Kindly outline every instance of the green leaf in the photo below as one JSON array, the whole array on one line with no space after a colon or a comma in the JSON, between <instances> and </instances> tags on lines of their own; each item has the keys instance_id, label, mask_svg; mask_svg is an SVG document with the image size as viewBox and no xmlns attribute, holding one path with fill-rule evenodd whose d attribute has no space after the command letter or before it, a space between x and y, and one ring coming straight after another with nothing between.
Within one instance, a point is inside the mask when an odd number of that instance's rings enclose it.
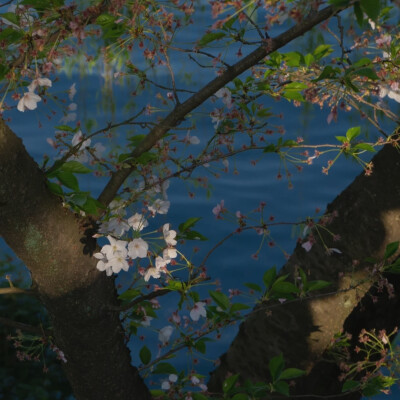
<instances>
[{"instance_id":1,"label":"green leaf","mask_svg":"<svg viewBox=\"0 0 400 400\"><path fill-rule=\"evenodd\" d=\"M88 197L87 194L83 193L74 193L70 196L69 197L69 201L74 204L78 206L78 207L82 207L86 202Z\"/></svg>"},{"instance_id":2,"label":"green leaf","mask_svg":"<svg viewBox=\"0 0 400 400\"><path fill-rule=\"evenodd\" d=\"M191 392L191 397L195 400L209 400L209 397L206 396L201 393L197 392L193 392L192 394Z\"/></svg>"},{"instance_id":3,"label":"green leaf","mask_svg":"<svg viewBox=\"0 0 400 400\"><path fill-rule=\"evenodd\" d=\"M336 139L342 143L346 143L348 140L346 137L342 136L335 136Z\"/></svg>"},{"instance_id":4,"label":"green leaf","mask_svg":"<svg viewBox=\"0 0 400 400\"><path fill-rule=\"evenodd\" d=\"M247 309L251 308L250 307L244 304L240 303L236 303L232 304L232 305L230 309L231 314L232 313L243 310Z\"/></svg>"},{"instance_id":5,"label":"green leaf","mask_svg":"<svg viewBox=\"0 0 400 400\"><path fill-rule=\"evenodd\" d=\"M139 143L141 143L146 136L147 135L140 134L128 138L128 139L135 148Z\"/></svg>"},{"instance_id":6,"label":"green leaf","mask_svg":"<svg viewBox=\"0 0 400 400\"><path fill-rule=\"evenodd\" d=\"M321 280L318 280L314 281L308 282L307 287L307 292L317 290L319 290L331 285L331 282Z\"/></svg>"},{"instance_id":7,"label":"green leaf","mask_svg":"<svg viewBox=\"0 0 400 400\"><path fill-rule=\"evenodd\" d=\"M308 88L308 85L304 83L300 82L291 82L284 86L285 90L302 90Z\"/></svg>"},{"instance_id":8,"label":"green leaf","mask_svg":"<svg viewBox=\"0 0 400 400\"><path fill-rule=\"evenodd\" d=\"M324 79L336 79L339 72L341 71L337 68L333 68L333 67L329 65L327 66L326 66L318 78L312 80L313 82L317 82Z\"/></svg>"},{"instance_id":9,"label":"green leaf","mask_svg":"<svg viewBox=\"0 0 400 400\"><path fill-rule=\"evenodd\" d=\"M198 45L201 47L203 47L212 42L216 40L222 39L222 38L226 36L226 33L222 32L210 32L212 33L207 33L199 40Z\"/></svg>"},{"instance_id":10,"label":"green leaf","mask_svg":"<svg viewBox=\"0 0 400 400\"><path fill-rule=\"evenodd\" d=\"M361 382L352 380L348 380L343 384L342 391L342 392L351 391L359 387Z\"/></svg>"},{"instance_id":11,"label":"green leaf","mask_svg":"<svg viewBox=\"0 0 400 400\"><path fill-rule=\"evenodd\" d=\"M101 14L101 15L97 17L96 22L98 25L102 25L102 26L106 25L113 24L116 19L116 17L109 14Z\"/></svg>"},{"instance_id":12,"label":"green leaf","mask_svg":"<svg viewBox=\"0 0 400 400\"><path fill-rule=\"evenodd\" d=\"M151 389L150 392L152 396L152 398L157 398L157 399L159 398L164 399L165 391L158 389Z\"/></svg>"},{"instance_id":13,"label":"green leaf","mask_svg":"<svg viewBox=\"0 0 400 400\"><path fill-rule=\"evenodd\" d=\"M77 178L74 176L72 172L66 171L58 170L56 174L57 179L65 186L75 191L79 191L79 186Z\"/></svg>"},{"instance_id":14,"label":"green leaf","mask_svg":"<svg viewBox=\"0 0 400 400\"><path fill-rule=\"evenodd\" d=\"M64 196L64 194L63 190L61 186L55 183L48 181L46 181L46 184L50 191L55 194L59 196Z\"/></svg>"},{"instance_id":15,"label":"green leaf","mask_svg":"<svg viewBox=\"0 0 400 400\"><path fill-rule=\"evenodd\" d=\"M271 290L276 293L288 294L293 293L297 293L300 291L299 290L294 284L290 282L285 281L283 282L275 282L272 287Z\"/></svg>"},{"instance_id":16,"label":"green leaf","mask_svg":"<svg viewBox=\"0 0 400 400\"><path fill-rule=\"evenodd\" d=\"M76 130L76 128L73 128L67 125L59 125L55 127L55 129L68 132L75 132Z\"/></svg>"},{"instance_id":17,"label":"green leaf","mask_svg":"<svg viewBox=\"0 0 400 400\"><path fill-rule=\"evenodd\" d=\"M239 374L235 374L228 377L223 383L223 392L225 393L229 393L229 392L235 385L239 378Z\"/></svg>"},{"instance_id":18,"label":"green leaf","mask_svg":"<svg viewBox=\"0 0 400 400\"><path fill-rule=\"evenodd\" d=\"M267 289L269 289L272 285L276 278L276 268L274 265L273 267L266 271L263 276L263 281Z\"/></svg>"},{"instance_id":19,"label":"green leaf","mask_svg":"<svg viewBox=\"0 0 400 400\"><path fill-rule=\"evenodd\" d=\"M304 56L304 61L306 66L309 67L314 61L315 60L313 55L309 53Z\"/></svg>"},{"instance_id":20,"label":"green leaf","mask_svg":"<svg viewBox=\"0 0 400 400\"><path fill-rule=\"evenodd\" d=\"M131 300L137 297L141 292L140 290L136 289L129 289L127 290L118 296L118 299L123 300Z\"/></svg>"},{"instance_id":21,"label":"green leaf","mask_svg":"<svg viewBox=\"0 0 400 400\"><path fill-rule=\"evenodd\" d=\"M356 2L353 7L354 9L354 13L356 17L357 22L360 27L362 27L364 20L364 15L359 2Z\"/></svg>"},{"instance_id":22,"label":"green leaf","mask_svg":"<svg viewBox=\"0 0 400 400\"><path fill-rule=\"evenodd\" d=\"M297 52L291 52L284 54L284 58L287 65L291 67L299 67L303 58L303 56L301 53Z\"/></svg>"},{"instance_id":23,"label":"green leaf","mask_svg":"<svg viewBox=\"0 0 400 400\"><path fill-rule=\"evenodd\" d=\"M252 283L244 283L245 286L252 290L260 292L262 291L261 287L259 285Z\"/></svg>"},{"instance_id":24,"label":"green leaf","mask_svg":"<svg viewBox=\"0 0 400 400\"><path fill-rule=\"evenodd\" d=\"M282 372L284 368L284 359L282 353L281 354L277 356L272 358L269 362L269 370L274 383L276 381L279 379Z\"/></svg>"},{"instance_id":25,"label":"green leaf","mask_svg":"<svg viewBox=\"0 0 400 400\"><path fill-rule=\"evenodd\" d=\"M298 91L284 91L282 94L283 97L289 100L294 100L302 102L305 101L305 100L302 94Z\"/></svg>"},{"instance_id":26,"label":"green leaf","mask_svg":"<svg viewBox=\"0 0 400 400\"><path fill-rule=\"evenodd\" d=\"M82 207L81 205L82 210L86 212L88 214L97 215L98 213L98 209L103 209L105 208L104 205L95 199L91 197L88 197L86 202Z\"/></svg>"},{"instance_id":27,"label":"green leaf","mask_svg":"<svg viewBox=\"0 0 400 400\"><path fill-rule=\"evenodd\" d=\"M220 306L223 310L227 310L229 308L230 304L229 298L223 293L221 292L213 291L209 291L209 293L212 298L218 306Z\"/></svg>"},{"instance_id":28,"label":"green leaf","mask_svg":"<svg viewBox=\"0 0 400 400\"><path fill-rule=\"evenodd\" d=\"M283 371L280 376L280 379L294 379L299 377L305 375L306 372L303 370L295 368L288 368Z\"/></svg>"},{"instance_id":29,"label":"green leaf","mask_svg":"<svg viewBox=\"0 0 400 400\"><path fill-rule=\"evenodd\" d=\"M364 10L368 17L374 21L378 19L381 9L381 5L379 0L360 0L360 5L362 9L363 10Z\"/></svg>"},{"instance_id":30,"label":"green leaf","mask_svg":"<svg viewBox=\"0 0 400 400\"><path fill-rule=\"evenodd\" d=\"M63 171L68 171L74 173L79 173L84 174L89 173L92 171L91 170L82 164L77 161L69 161L64 163L58 168Z\"/></svg>"},{"instance_id":31,"label":"green leaf","mask_svg":"<svg viewBox=\"0 0 400 400\"><path fill-rule=\"evenodd\" d=\"M183 237L188 240L198 240L207 241L208 239L208 238L198 232L193 230L185 231Z\"/></svg>"},{"instance_id":32,"label":"green leaf","mask_svg":"<svg viewBox=\"0 0 400 400\"><path fill-rule=\"evenodd\" d=\"M395 241L397 242L393 242L387 245L385 250L384 259L387 259L396 253L399 247L399 241Z\"/></svg>"},{"instance_id":33,"label":"green leaf","mask_svg":"<svg viewBox=\"0 0 400 400\"><path fill-rule=\"evenodd\" d=\"M137 164L144 165L148 164L156 159L157 159L157 155L153 153L149 152L145 152L135 159L135 161Z\"/></svg>"},{"instance_id":34,"label":"green leaf","mask_svg":"<svg viewBox=\"0 0 400 400\"><path fill-rule=\"evenodd\" d=\"M179 231L183 232L192 227L202 218L200 217L191 217L183 223L182 222L179 226Z\"/></svg>"},{"instance_id":35,"label":"green leaf","mask_svg":"<svg viewBox=\"0 0 400 400\"><path fill-rule=\"evenodd\" d=\"M354 149L358 149L367 151L371 152L375 152L375 150L373 146L369 144L365 143L360 143L353 146Z\"/></svg>"},{"instance_id":36,"label":"green leaf","mask_svg":"<svg viewBox=\"0 0 400 400\"><path fill-rule=\"evenodd\" d=\"M250 397L246 394L242 393L238 393L234 395L231 399L232 400L250 400Z\"/></svg>"},{"instance_id":37,"label":"green leaf","mask_svg":"<svg viewBox=\"0 0 400 400\"><path fill-rule=\"evenodd\" d=\"M144 345L141 349L139 353L140 361L141 359L142 363L146 365L147 364L151 361L151 353L149 349Z\"/></svg>"},{"instance_id":38,"label":"green leaf","mask_svg":"<svg viewBox=\"0 0 400 400\"><path fill-rule=\"evenodd\" d=\"M329 0L329 4L331 4L337 7L340 7L345 6L349 4L350 0Z\"/></svg>"},{"instance_id":39,"label":"green leaf","mask_svg":"<svg viewBox=\"0 0 400 400\"><path fill-rule=\"evenodd\" d=\"M207 353L206 352L206 342L203 340L201 339L197 341L194 346L196 350L203 354Z\"/></svg>"},{"instance_id":40,"label":"green leaf","mask_svg":"<svg viewBox=\"0 0 400 400\"><path fill-rule=\"evenodd\" d=\"M355 68L363 67L371 65L372 63L371 59L364 57L360 58L360 59L353 63L352 67Z\"/></svg>"},{"instance_id":41,"label":"green leaf","mask_svg":"<svg viewBox=\"0 0 400 400\"><path fill-rule=\"evenodd\" d=\"M1 12L0 17L5 19L18 26L19 26L19 19L17 15L13 12L5 12L7 13L2 13Z\"/></svg>"},{"instance_id":42,"label":"green leaf","mask_svg":"<svg viewBox=\"0 0 400 400\"><path fill-rule=\"evenodd\" d=\"M289 396L289 386L287 382L283 381L279 381L274 384L274 389L275 387L276 392L280 393L286 396Z\"/></svg>"},{"instance_id":43,"label":"green leaf","mask_svg":"<svg viewBox=\"0 0 400 400\"><path fill-rule=\"evenodd\" d=\"M346 133L346 137L349 142L361 134L361 128L359 127L353 127L349 129L348 129Z\"/></svg>"},{"instance_id":44,"label":"green leaf","mask_svg":"<svg viewBox=\"0 0 400 400\"><path fill-rule=\"evenodd\" d=\"M267 145L264 149L263 152L275 152L277 151L277 147L273 144L271 144Z\"/></svg>"},{"instance_id":45,"label":"green leaf","mask_svg":"<svg viewBox=\"0 0 400 400\"><path fill-rule=\"evenodd\" d=\"M153 374L178 374L176 369L175 368L175 367L168 363L164 362L161 362L157 364L153 372Z\"/></svg>"},{"instance_id":46,"label":"green leaf","mask_svg":"<svg viewBox=\"0 0 400 400\"><path fill-rule=\"evenodd\" d=\"M313 53L314 57L318 60L329 55L329 54L333 52L332 46L328 44L322 44L318 46L317 47Z\"/></svg>"},{"instance_id":47,"label":"green leaf","mask_svg":"<svg viewBox=\"0 0 400 400\"><path fill-rule=\"evenodd\" d=\"M357 70L353 73L355 74L353 75L364 76L374 81L379 79L379 78L376 73L372 68L362 68Z\"/></svg>"}]
</instances>

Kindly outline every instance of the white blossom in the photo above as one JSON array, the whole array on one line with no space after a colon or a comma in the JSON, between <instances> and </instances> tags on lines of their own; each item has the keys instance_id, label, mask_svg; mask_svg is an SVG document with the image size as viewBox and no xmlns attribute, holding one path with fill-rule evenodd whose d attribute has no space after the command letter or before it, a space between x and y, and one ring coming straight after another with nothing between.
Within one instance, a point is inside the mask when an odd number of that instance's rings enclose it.
<instances>
[{"instance_id":1,"label":"white blossom","mask_svg":"<svg viewBox=\"0 0 400 400\"><path fill-rule=\"evenodd\" d=\"M178 243L177 242L175 239L177 233L173 230L169 230L170 224L168 223L163 225L163 233L164 239L167 244L167 245L174 246Z\"/></svg>"},{"instance_id":2,"label":"white blossom","mask_svg":"<svg viewBox=\"0 0 400 400\"><path fill-rule=\"evenodd\" d=\"M133 230L140 231L144 228L148 226L148 222L144 217L142 214L136 213L128 219L128 223Z\"/></svg>"},{"instance_id":3,"label":"white blossom","mask_svg":"<svg viewBox=\"0 0 400 400\"><path fill-rule=\"evenodd\" d=\"M157 213L162 214L166 214L168 211L170 206L170 202L159 199L157 199L153 204L153 205L148 207L149 211L152 212L153 216Z\"/></svg>"},{"instance_id":4,"label":"white blossom","mask_svg":"<svg viewBox=\"0 0 400 400\"><path fill-rule=\"evenodd\" d=\"M75 85L77 84L73 83L69 89L68 92L69 100L72 101L76 93L77 93Z\"/></svg>"},{"instance_id":5,"label":"white blossom","mask_svg":"<svg viewBox=\"0 0 400 400\"><path fill-rule=\"evenodd\" d=\"M28 89L31 93L32 92L39 86L43 86L50 87L52 86L52 82L50 79L46 78L36 78L38 79L34 79L28 87Z\"/></svg>"},{"instance_id":6,"label":"white blossom","mask_svg":"<svg viewBox=\"0 0 400 400\"><path fill-rule=\"evenodd\" d=\"M128 254L132 259L136 259L137 257L141 258L145 258L147 255L148 247L148 243L141 238L136 238L131 241L128 245Z\"/></svg>"},{"instance_id":7,"label":"white blossom","mask_svg":"<svg viewBox=\"0 0 400 400\"><path fill-rule=\"evenodd\" d=\"M101 253L105 255L109 261L111 259L119 256L126 257L127 255L127 250L126 248L127 242L122 240L117 240L112 237L113 236L108 235L107 238L109 240L110 244L108 245L104 245L101 250Z\"/></svg>"},{"instance_id":8,"label":"white blossom","mask_svg":"<svg viewBox=\"0 0 400 400\"><path fill-rule=\"evenodd\" d=\"M19 101L17 107L18 111L23 112L27 109L32 110L36 109L37 107L37 103L41 101L41 97L34 93L30 91L27 91Z\"/></svg>"},{"instance_id":9,"label":"white blossom","mask_svg":"<svg viewBox=\"0 0 400 400\"><path fill-rule=\"evenodd\" d=\"M169 326L166 326L161 329L160 329L158 337L159 341L161 341L164 346L169 340L171 336L174 329L171 325L167 325Z\"/></svg>"},{"instance_id":10,"label":"white blossom","mask_svg":"<svg viewBox=\"0 0 400 400\"><path fill-rule=\"evenodd\" d=\"M168 263L170 263L172 259L177 257L177 251L175 248L169 247L163 250L163 259Z\"/></svg>"},{"instance_id":11,"label":"white blossom","mask_svg":"<svg viewBox=\"0 0 400 400\"><path fill-rule=\"evenodd\" d=\"M156 279L160 278L161 275L160 270L159 270L155 267L152 267L148 268L144 276L144 279L146 282L149 281L150 277L152 277Z\"/></svg>"},{"instance_id":12,"label":"white blossom","mask_svg":"<svg viewBox=\"0 0 400 400\"><path fill-rule=\"evenodd\" d=\"M204 306L207 304L203 302L196 302L194 305L194 306L190 312L190 317L191 317L193 321L198 321L200 317L200 316L205 317L206 317L206 310Z\"/></svg>"},{"instance_id":13,"label":"white blossom","mask_svg":"<svg viewBox=\"0 0 400 400\"><path fill-rule=\"evenodd\" d=\"M229 108L231 108L233 105L231 94L230 90L227 88L220 88L215 94L216 97L221 98L224 104Z\"/></svg>"}]
</instances>

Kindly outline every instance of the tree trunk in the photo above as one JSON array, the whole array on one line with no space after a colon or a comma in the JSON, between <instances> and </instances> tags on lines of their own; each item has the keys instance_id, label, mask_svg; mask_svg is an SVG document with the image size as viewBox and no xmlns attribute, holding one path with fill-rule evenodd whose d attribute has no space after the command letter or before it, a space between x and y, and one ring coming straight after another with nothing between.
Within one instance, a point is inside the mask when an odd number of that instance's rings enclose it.
<instances>
[{"instance_id":1,"label":"tree trunk","mask_svg":"<svg viewBox=\"0 0 400 400\"><path fill-rule=\"evenodd\" d=\"M386 329L389 333L400 321L399 294L394 299L373 290L370 272L363 261L369 256L382 257L387 244L400 240L400 157L397 149L387 144L373 159L374 173L369 177L362 174L327 207L327 213L337 212L338 216L326 225L330 231L341 236L339 242L333 242L329 235L322 234L328 248L332 247L339 248L343 254L327 255L326 249L319 238L308 254L299 243L293 254L280 273L296 278L299 266L307 273L309 280L325 280L333 283L324 292L340 291L336 294L316 296L278 306L272 302L263 303L255 307L252 313L241 326L238 334L227 351L221 358L221 365L210 375L209 390L220 393L222 382L229 373L240 374L241 378L256 381L266 381L269 377L268 363L271 358L282 353L287 366L305 369L309 374L298 383L295 391L297 395L338 395L338 399L357 399L362 396L358 393L349 394L346 398L340 395L342 383L337 379L341 372L334 363L323 361L327 355L325 351L335 333L342 330L352 333L354 345L361 329ZM389 281L399 290L398 277L388 275ZM378 303L372 302L369 290L379 297Z\"/></svg>"},{"instance_id":2,"label":"tree trunk","mask_svg":"<svg viewBox=\"0 0 400 400\"><path fill-rule=\"evenodd\" d=\"M20 139L0 120L0 234L28 268L32 277L33 287L37 292L40 299L48 311L53 324L55 344L64 352L67 361L64 365L65 372L77 399L81 400L140 399L150 399L151 397L136 368L132 364L118 313L109 309L117 304L117 295L113 280L96 270L97 260L83 253L81 220L63 206L61 200L48 191L44 174L26 151Z\"/></svg>"}]
</instances>

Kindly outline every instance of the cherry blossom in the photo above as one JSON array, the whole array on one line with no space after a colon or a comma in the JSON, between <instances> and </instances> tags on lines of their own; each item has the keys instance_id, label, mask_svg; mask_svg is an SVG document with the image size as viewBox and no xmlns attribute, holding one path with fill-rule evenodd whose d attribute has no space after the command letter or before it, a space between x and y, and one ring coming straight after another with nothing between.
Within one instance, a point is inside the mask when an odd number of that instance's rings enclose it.
<instances>
[{"instance_id":1,"label":"cherry blossom","mask_svg":"<svg viewBox=\"0 0 400 400\"><path fill-rule=\"evenodd\" d=\"M205 307L203 307L207 304L203 302L196 302L194 305L194 306L190 312L190 317L191 317L193 321L198 321L200 317L200 316L205 317L207 315Z\"/></svg>"},{"instance_id":2,"label":"cherry blossom","mask_svg":"<svg viewBox=\"0 0 400 400\"><path fill-rule=\"evenodd\" d=\"M157 269L159 270L167 265L167 261L162 258L163 257L157 256L155 260L156 266Z\"/></svg>"},{"instance_id":3,"label":"cherry blossom","mask_svg":"<svg viewBox=\"0 0 400 400\"><path fill-rule=\"evenodd\" d=\"M148 243L141 238L136 238L131 241L128 245L128 254L132 259L136 259L137 257L141 258L145 258L147 255L148 247Z\"/></svg>"},{"instance_id":4,"label":"cherry blossom","mask_svg":"<svg viewBox=\"0 0 400 400\"><path fill-rule=\"evenodd\" d=\"M77 92L75 85L77 84L73 83L69 89L68 92L69 100L72 101L74 97Z\"/></svg>"},{"instance_id":5,"label":"cherry blossom","mask_svg":"<svg viewBox=\"0 0 400 400\"><path fill-rule=\"evenodd\" d=\"M37 78L32 81L30 85L28 85L28 89L30 92L34 92L35 89L39 86L53 87L52 86L52 82L50 79L46 78Z\"/></svg>"},{"instance_id":6,"label":"cherry blossom","mask_svg":"<svg viewBox=\"0 0 400 400\"><path fill-rule=\"evenodd\" d=\"M38 95L30 91L27 91L19 101L17 107L18 111L23 112L27 109L32 110L36 109L37 107L37 103L41 101L41 97Z\"/></svg>"},{"instance_id":7,"label":"cherry blossom","mask_svg":"<svg viewBox=\"0 0 400 400\"><path fill-rule=\"evenodd\" d=\"M144 276L144 279L146 282L149 281L150 277L157 279L161 277L161 273L160 270L155 267L152 267L148 268Z\"/></svg>"},{"instance_id":8,"label":"cherry blossom","mask_svg":"<svg viewBox=\"0 0 400 400\"><path fill-rule=\"evenodd\" d=\"M99 260L96 267L99 271L105 271L107 276L111 276L113 272L112 269L112 267L108 265L108 261L104 254L100 253L96 253L92 255Z\"/></svg>"},{"instance_id":9,"label":"cherry blossom","mask_svg":"<svg viewBox=\"0 0 400 400\"><path fill-rule=\"evenodd\" d=\"M172 334L174 329L171 325L168 325L160 329L158 337L159 341L161 341L163 345L167 344Z\"/></svg>"},{"instance_id":10,"label":"cherry blossom","mask_svg":"<svg viewBox=\"0 0 400 400\"><path fill-rule=\"evenodd\" d=\"M122 253L118 252L110 259L108 261L106 265L107 267L111 267L114 273L118 273L123 269L124 271L128 271L129 267L129 265L126 259L126 257Z\"/></svg>"},{"instance_id":11,"label":"cherry blossom","mask_svg":"<svg viewBox=\"0 0 400 400\"><path fill-rule=\"evenodd\" d=\"M232 108L233 104L230 90L227 88L220 88L215 94L216 97L221 98L223 102L229 109Z\"/></svg>"},{"instance_id":12,"label":"cherry blossom","mask_svg":"<svg viewBox=\"0 0 400 400\"><path fill-rule=\"evenodd\" d=\"M169 247L163 250L163 259L168 263L170 263L172 259L177 257L177 251L175 248Z\"/></svg>"},{"instance_id":13,"label":"cherry blossom","mask_svg":"<svg viewBox=\"0 0 400 400\"><path fill-rule=\"evenodd\" d=\"M163 233L164 239L167 244L171 246L175 246L177 243L177 241L175 239L177 233L173 230L169 230L170 224L168 223L163 225Z\"/></svg>"},{"instance_id":14,"label":"cherry blossom","mask_svg":"<svg viewBox=\"0 0 400 400\"><path fill-rule=\"evenodd\" d=\"M145 327L149 327L151 323L151 322L153 319L154 318L146 315L142 318L141 325Z\"/></svg>"},{"instance_id":15,"label":"cherry blossom","mask_svg":"<svg viewBox=\"0 0 400 400\"><path fill-rule=\"evenodd\" d=\"M170 202L159 199L157 199L153 204L153 205L148 207L149 210L155 217L156 213L162 214L166 214L168 211L170 206Z\"/></svg>"},{"instance_id":16,"label":"cherry blossom","mask_svg":"<svg viewBox=\"0 0 400 400\"><path fill-rule=\"evenodd\" d=\"M314 244L310 241L307 241L303 243L302 246L306 251L307 252L309 252L311 249L313 245Z\"/></svg>"},{"instance_id":17,"label":"cherry blossom","mask_svg":"<svg viewBox=\"0 0 400 400\"><path fill-rule=\"evenodd\" d=\"M144 228L148 226L148 222L144 217L142 214L136 213L128 219L128 223L130 227L132 227L133 230L140 231Z\"/></svg>"},{"instance_id":18,"label":"cherry blossom","mask_svg":"<svg viewBox=\"0 0 400 400\"><path fill-rule=\"evenodd\" d=\"M127 255L127 250L126 248L127 242L122 240L117 240L112 237L113 236L108 235L107 238L109 240L110 244L102 247L101 252L103 254L107 257L108 261L114 257L120 256L126 257Z\"/></svg>"}]
</instances>

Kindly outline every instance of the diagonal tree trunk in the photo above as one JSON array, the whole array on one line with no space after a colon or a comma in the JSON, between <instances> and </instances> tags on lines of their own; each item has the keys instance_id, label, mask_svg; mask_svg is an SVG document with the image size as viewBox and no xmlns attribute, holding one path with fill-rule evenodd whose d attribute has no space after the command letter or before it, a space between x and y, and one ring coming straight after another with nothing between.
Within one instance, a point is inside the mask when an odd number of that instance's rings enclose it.
<instances>
[{"instance_id":1,"label":"diagonal tree trunk","mask_svg":"<svg viewBox=\"0 0 400 400\"><path fill-rule=\"evenodd\" d=\"M382 257L387 244L400 240L400 156L397 148L387 145L373 158L374 172L370 177L360 174L327 208L327 213L337 212L338 216L326 226L330 231L340 235L340 241L333 243L329 235L323 235L326 245L340 249L342 254L327 255L324 245L319 238L308 254L299 244L280 273L290 275L295 279L297 268L301 267L308 275L308 280L326 280L334 283L325 292L331 292L358 286L353 289L326 296L316 297L271 308L271 303L264 303L255 307L252 314L241 326L238 334L227 351L221 358L221 365L210 375L209 390L220 393L222 382L229 373L240 373L241 378L265 382L269 374L268 363L271 358L282 353L288 366L306 369L310 374L297 385L296 394L333 395L337 392L338 398L359 399L361 394L341 395L341 384L337 379L340 373L339 368L331 362L323 362L324 352L334 335L343 329L351 333L355 341L361 329L385 329L389 331L400 323L399 296L389 300L387 295L380 296L377 304L373 303L368 293L371 287L370 275L362 261L369 256ZM398 288L398 279L392 275L387 278ZM354 260L359 260L359 264L356 268Z\"/></svg>"},{"instance_id":2,"label":"diagonal tree trunk","mask_svg":"<svg viewBox=\"0 0 400 400\"><path fill-rule=\"evenodd\" d=\"M132 366L118 312L110 311L110 306L118 304L113 280L96 270L96 259L83 254L83 245L80 241L83 235L79 219L62 206L61 200L48 191L44 174L26 151L20 139L0 119L0 234L23 262L27 265L31 273L33 286L42 302L47 309L53 323L55 343L65 355L67 361L64 365L65 372L78 400L94 399L99 400L122 399L149 399L150 395L136 368Z\"/></svg>"}]
</instances>

